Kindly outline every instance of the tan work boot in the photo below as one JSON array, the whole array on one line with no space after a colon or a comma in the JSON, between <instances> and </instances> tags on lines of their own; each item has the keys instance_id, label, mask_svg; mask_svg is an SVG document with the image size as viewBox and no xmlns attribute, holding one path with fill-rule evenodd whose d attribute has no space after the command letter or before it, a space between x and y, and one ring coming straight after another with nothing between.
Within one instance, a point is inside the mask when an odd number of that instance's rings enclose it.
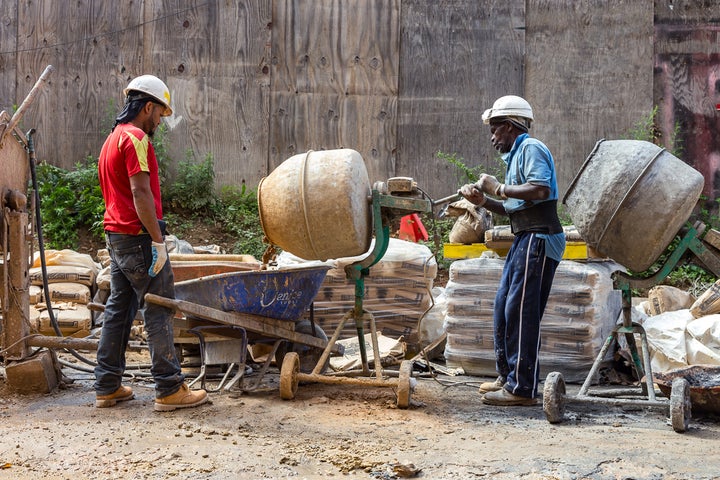
<instances>
[{"instance_id":1,"label":"tan work boot","mask_svg":"<svg viewBox=\"0 0 720 480\"><path fill-rule=\"evenodd\" d=\"M102 408L111 407L117 404L117 402L125 401L130 400L134 398L134 393L131 387L125 386L120 386L116 391L110 394L104 395L96 395L96 400L95 404L96 408Z\"/></svg>"},{"instance_id":2,"label":"tan work boot","mask_svg":"<svg viewBox=\"0 0 720 480\"><path fill-rule=\"evenodd\" d=\"M502 388L500 390L486 393L481 399L483 403L491 405L502 406L529 406L537 404L537 398L529 398L515 395Z\"/></svg>"},{"instance_id":3,"label":"tan work boot","mask_svg":"<svg viewBox=\"0 0 720 480\"><path fill-rule=\"evenodd\" d=\"M480 385L478 390L481 395L483 395L489 392L493 392L502 389L505 383L505 379L503 377L499 376L497 379L491 382L485 382Z\"/></svg>"},{"instance_id":4,"label":"tan work boot","mask_svg":"<svg viewBox=\"0 0 720 480\"><path fill-rule=\"evenodd\" d=\"M172 411L181 408L186 408L198 406L204 403L209 399L205 390L190 390L187 384L183 383L180 388L176 393L160 398L155 398L154 409L156 411Z\"/></svg>"}]
</instances>

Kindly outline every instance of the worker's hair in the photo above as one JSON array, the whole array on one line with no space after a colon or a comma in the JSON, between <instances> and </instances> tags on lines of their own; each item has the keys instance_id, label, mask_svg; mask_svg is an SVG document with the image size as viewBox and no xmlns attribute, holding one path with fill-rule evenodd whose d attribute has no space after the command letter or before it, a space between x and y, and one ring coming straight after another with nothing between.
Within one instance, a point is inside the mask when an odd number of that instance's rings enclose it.
<instances>
[{"instance_id":1,"label":"worker's hair","mask_svg":"<svg viewBox=\"0 0 720 480\"><path fill-rule=\"evenodd\" d=\"M134 119L139 113L148 100L159 104L157 100L145 93L133 90L132 90L127 93L123 110L118 115L115 119L115 122L111 130L112 132L116 126L120 124L128 123Z\"/></svg>"}]
</instances>

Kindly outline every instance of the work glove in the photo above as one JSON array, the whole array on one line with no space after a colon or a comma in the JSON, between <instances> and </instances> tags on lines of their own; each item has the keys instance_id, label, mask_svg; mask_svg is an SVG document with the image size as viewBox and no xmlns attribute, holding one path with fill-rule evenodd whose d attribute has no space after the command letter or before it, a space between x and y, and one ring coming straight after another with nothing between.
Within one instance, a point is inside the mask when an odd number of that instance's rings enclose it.
<instances>
[{"instance_id":1,"label":"work glove","mask_svg":"<svg viewBox=\"0 0 720 480\"><path fill-rule=\"evenodd\" d=\"M485 174L481 174L480 178L476 184L484 193L489 194L500 197L500 188L502 184L495 177L491 175Z\"/></svg>"},{"instance_id":2,"label":"work glove","mask_svg":"<svg viewBox=\"0 0 720 480\"><path fill-rule=\"evenodd\" d=\"M465 184L458 192L466 199L472 203L478 206L482 207L486 202L486 198L484 194L476 184Z\"/></svg>"},{"instance_id":3,"label":"work glove","mask_svg":"<svg viewBox=\"0 0 720 480\"><path fill-rule=\"evenodd\" d=\"M152 241L152 262L149 268L148 273L151 277L155 277L162 269L167 261L168 257L167 248L164 242L161 243Z\"/></svg>"}]
</instances>

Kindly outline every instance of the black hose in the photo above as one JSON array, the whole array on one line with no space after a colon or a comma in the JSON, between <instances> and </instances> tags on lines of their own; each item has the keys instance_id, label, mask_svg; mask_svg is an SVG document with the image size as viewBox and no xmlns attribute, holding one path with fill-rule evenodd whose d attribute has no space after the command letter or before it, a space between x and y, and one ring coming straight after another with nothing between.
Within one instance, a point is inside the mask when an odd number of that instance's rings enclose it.
<instances>
[{"instance_id":1,"label":"black hose","mask_svg":"<svg viewBox=\"0 0 720 480\"><path fill-rule=\"evenodd\" d=\"M47 269L44 246L44 241L42 231L42 223L40 197L38 188L35 165L36 159L34 144L32 139L35 129L30 129L26 135L32 183L34 192L36 224L39 252L41 263L44 296L51 324L57 336L64 337L60 328L52 307L47 279ZM71 354L79 360L92 366L96 366L97 364L79 354L75 350L66 348L65 351Z\"/></svg>"}]
</instances>

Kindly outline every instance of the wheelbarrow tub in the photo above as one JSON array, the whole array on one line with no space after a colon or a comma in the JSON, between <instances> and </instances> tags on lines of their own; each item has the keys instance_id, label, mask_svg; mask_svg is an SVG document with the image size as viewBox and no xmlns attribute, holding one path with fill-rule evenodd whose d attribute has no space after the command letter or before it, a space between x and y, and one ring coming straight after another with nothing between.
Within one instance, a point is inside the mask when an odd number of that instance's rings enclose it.
<instances>
[{"instance_id":1,"label":"wheelbarrow tub","mask_svg":"<svg viewBox=\"0 0 720 480\"><path fill-rule=\"evenodd\" d=\"M688 382L690 386L690 397L693 413L703 413L720 414L720 366L714 365L693 365L695 366L684 367L661 373L653 373L653 378L663 394L669 398L671 394L671 387L674 379L684 377Z\"/></svg>"},{"instance_id":2,"label":"wheelbarrow tub","mask_svg":"<svg viewBox=\"0 0 720 480\"><path fill-rule=\"evenodd\" d=\"M234 312L250 314L281 320L300 321L312 303L330 267L326 265L317 265L270 270L231 272L211 275L175 283L175 298L227 312Z\"/></svg>"},{"instance_id":3,"label":"wheelbarrow tub","mask_svg":"<svg viewBox=\"0 0 720 480\"><path fill-rule=\"evenodd\" d=\"M234 272L260 270L261 263L241 262L233 262L211 261L172 261L172 266L175 283L212 275Z\"/></svg>"}]
</instances>

